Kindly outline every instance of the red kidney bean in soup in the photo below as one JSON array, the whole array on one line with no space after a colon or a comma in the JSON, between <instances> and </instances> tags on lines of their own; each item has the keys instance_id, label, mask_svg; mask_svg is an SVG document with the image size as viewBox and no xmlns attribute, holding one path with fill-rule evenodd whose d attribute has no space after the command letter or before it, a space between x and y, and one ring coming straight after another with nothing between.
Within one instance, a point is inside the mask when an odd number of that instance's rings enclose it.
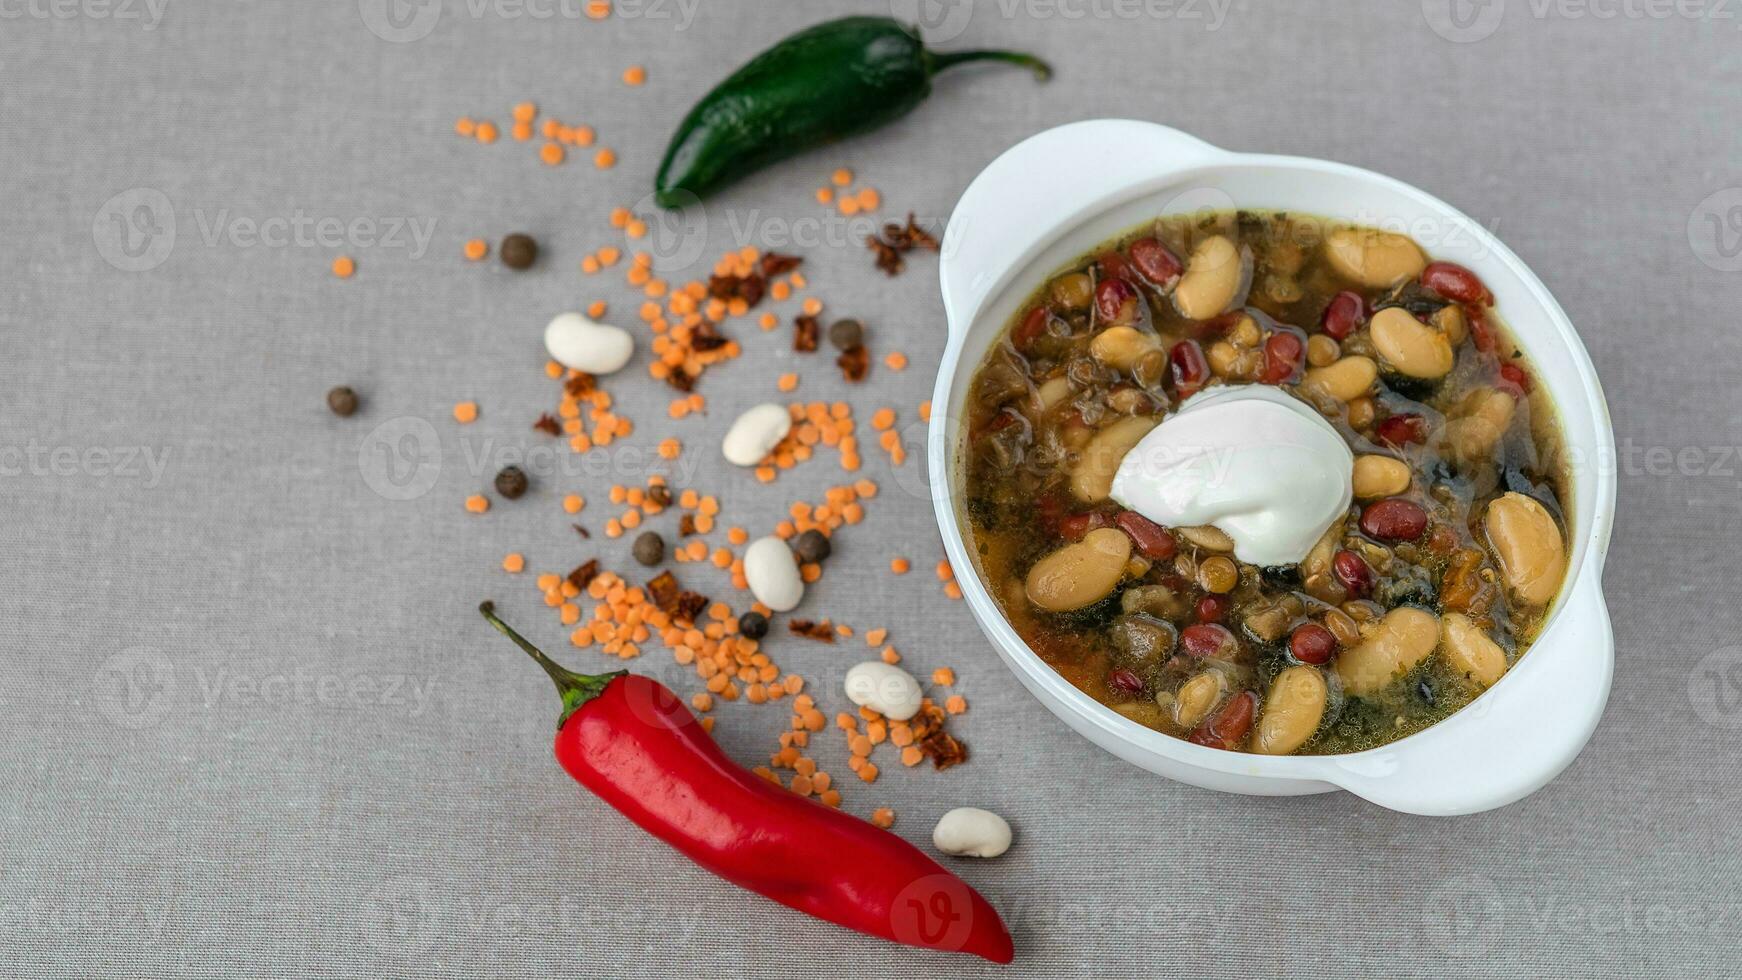
<instances>
[{"instance_id":1,"label":"red kidney bean in soup","mask_svg":"<svg viewBox=\"0 0 1742 980\"><path fill-rule=\"evenodd\" d=\"M1164 217L1100 247L1040 284L982 363L967 396L965 509L982 579L1024 641L1075 686L1138 724L1215 748L1275 754L1331 754L1371 748L1422 730L1463 707L1503 677L1536 637L1567 573L1571 481L1550 396L1505 328L1489 287L1471 268L1436 258L1408 236L1295 214L1243 211ZM1216 526L1175 527L1121 506L1110 489L1124 456L1195 394L1233 385L1271 386L1320 415L1349 447L1351 500L1298 563L1260 566L1242 561L1240 540Z\"/></svg>"}]
</instances>

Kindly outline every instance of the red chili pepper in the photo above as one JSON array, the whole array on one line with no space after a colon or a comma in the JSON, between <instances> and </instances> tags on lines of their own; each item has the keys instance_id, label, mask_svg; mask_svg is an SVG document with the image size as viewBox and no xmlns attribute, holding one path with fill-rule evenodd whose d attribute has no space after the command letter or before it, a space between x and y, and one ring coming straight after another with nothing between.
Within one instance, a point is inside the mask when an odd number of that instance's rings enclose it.
<instances>
[{"instance_id":1,"label":"red chili pepper","mask_svg":"<svg viewBox=\"0 0 1742 980\"><path fill-rule=\"evenodd\" d=\"M673 691L653 679L622 672L584 676L561 667L497 617L490 602L480 605L484 617L537 661L555 683L564 701L554 748L558 761L573 777L615 809L704 868L744 888L826 921L907 945L973 954L1001 964L1013 961L1012 941L996 910L972 888L899 837L757 776L730 761Z\"/></svg>"}]
</instances>

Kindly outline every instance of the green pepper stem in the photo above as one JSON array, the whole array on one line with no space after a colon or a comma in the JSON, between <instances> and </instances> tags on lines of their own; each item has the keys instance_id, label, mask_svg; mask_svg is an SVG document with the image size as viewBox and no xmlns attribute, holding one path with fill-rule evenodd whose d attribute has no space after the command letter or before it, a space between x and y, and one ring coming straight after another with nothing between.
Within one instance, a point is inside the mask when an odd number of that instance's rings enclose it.
<instances>
[{"instance_id":1,"label":"green pepper stem","mask_svg":"<svg viewBox=\"0 0 1742 980\"><path fill-rule=\"evenodd\" d=\"M532 657L553 680L562 698L563 710L558 725L559 730L575 711L602 693L612 680L625 675L625 670L596 675L579 674L563 667L527 640L495 614L493 601L485 601L479 605L479 610L486 620Z\"/></svg>"},{"instance_id":2,"label":"green pepper stem","mask_svg":"<svg viewBox=\"0 0 1742 980\"><path fill-rule=\"evenodd\" d=\"M929 74L935 74L959 64L978 61L999 61L1029 68L1041 82L1049 80L1053 70L1047 62L1035 56L1019 52L988 49L977 49L944 53L925 51Z\"/></svg>"}]
</instances>

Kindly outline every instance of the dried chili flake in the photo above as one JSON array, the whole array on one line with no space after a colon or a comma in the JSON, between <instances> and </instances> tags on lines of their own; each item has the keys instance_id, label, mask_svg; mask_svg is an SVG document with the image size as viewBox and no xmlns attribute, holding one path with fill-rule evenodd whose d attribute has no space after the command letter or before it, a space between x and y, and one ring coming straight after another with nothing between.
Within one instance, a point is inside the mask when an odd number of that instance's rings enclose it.
<instances>
[{"instance_id":1,"label":"dried chili flake","mask_svg":"<svg viewBox=\"0 0 1742 980\"><path fill-rule=\"evenodd\" d=\"M581 372L567 379L564 383L565 393L573 398L579 398L593 392L596 387L596 380L593 375Z\"/></svg>"},{"instance_id":2,"label":"dried chili flake","mask_svg":"<svg viewBox=\"0 0 1742 980\"><path fill-rule=\"evenodd\" d=\"M801 619L788 619L789 631L798 636L831 644L835 642L836 632L831 622L827 619L817 622Z\"/></svg>"},{"instance_id":3,"label":"dried chili flake","mask_svg":"<svg viewBox=\"0 0 1742 980\"><path fill-rule=\"evenodd\" d=\"M926 757L931 758L936 769L942 770L958 764L967 758L967 750L963 744L943 730L949 716L936 704L927 698L922 704L920 711L908 722L916 745Z\"/></svg>"},{"instance_id":4,"label":"dried chili flake","mask_svg":"<svg viewBox=\"0 0 1742 980\"><path fill-rule=\"evenodd\" d=\"M884 238L892 246L905 251L917 248L922 248L935 251L940 247L939 239L916 224L914 213L909 212L905 227L895 223L886 224L883 231Z\"/></svg>"},{"instance_id":5,"label":"dried chili flake","mask_svg":"<svg viewBox=\"0 0 1742 980\"><path fill-rule=\"evenodd\" d=\"M590 539L591 535L589 531L584 527L578 524L571 524L571 526L583 539Z\"/></svg>"},{"instance_id":6,"label":"dried chili flake","mask_svg":"<svg viewBox=\"0 0 1742 980\"><path fill-rule=\"evenodd\" d=\"M707 321L702 321L693 328L690 340L690 347L697 352L708 352L724 346L730 341L726 338L720 335L714 325Z\"/></svg>"},{"instance_id":7,"label":"dried chili flake","mask_svg":"<svg viewBox=\"0 0 1742 980\"><path fill-rule=\"evenodd\" d=\"M667 569L647 583L646 590L656 606L669 615L674 615L678 612L680 599L683 594L674 575Z\"/></svg>"},{"instance_id":8,"label":"dried chili flake","mask_svg":"<svg viewBox=\"0 0 1742 980\"><path fill-rule=\"evenodd\" d=\"M892 246L885 243L879 238L874 236L868 240L868 246L875 254L874 263L877 269L884 272L887 276L894 277L904 271L905 265L900 253Z\"/></svg>"},{"instance_id":9,"label":"dried chili flake","mask_svg":"<svg viewBox=\"0 0 1742 980\"><path fill-rule=\"evenodd\" d=\"M543 413L533 424L532 428L552 436L560 435L561 429L559 421L548 413Z\"/></svg>"},{"instance_id":10,"label":"dried chili flake","mask_svg":"<svg viewBox=\"0 0 1742 980\"><path fill-rule=\"evenodd\" d=\"M695 518L693 514L687 512L682 514L679 520L678 533L680 537L686 537L691 536L697 533Z\"/></svg>"},{"instance_id":11,"label":"dried chili flake","mask_svg":"<svg viewBox=\"0 0 1742 980\"><path fill-rule=\"evenodd\" d=\"M842 372L845 379L850 382L858 382L863 380L868 372L870 361L869 354L865 346L861 344L847 350L840 354L836 361Z\"/></svg>"},{"instance_id":12,"label":"dried chili flake","mask_svg":"<svg viewBox=\"0 0 1742 980\"><path fill-rule=\"evenodd\" d=\"M922 701L921 709L908 722L911 731L916 740L922 740L934 732L941 730L947 719L946 714L929 698Z\"/></svg>"},{"instance_id":13,"label":"dried chili flake","mask_svg":"<svg viewBox=\"0 0 1742 980\"><path fill-rule=\"evenodd\" d=\"M868 239L868 245L876 256L876 266L890 276L895 276L904 270L905 263L902 257L905 253L917 248L936 250L940 247L938 239L916 223L914 214L910 212L905 225L894 223L886 224L880 234Z\"/></svg>"},{"instance_id":14,"label":"dried chili flake","mask_svg":"<svg viewBox=\"0 0 1742 980\"><path fill-rule=\"evenodd\" d=\"M578 589L584 590L599 573L599 561L595 558L588 561L572 570L567 576L567 580Z\"/></svg>"},{"instance_id":15,"label":"dried chili flake","mask_svg":"<svg viewBox=\"0 0 1742 980\"><path fill-rule=\"evenodd\" d=\"M683 367L673 367L667 376L666 381L668 385L678 391L687 393L693 390L694 384L694 379Z\"/></svg>"},{"instance_id":16,"label":"dried chili flake","mask_svg":"<svg viewBox=\"0 0 1742 980\"><path fill-rule=\"evenodd\" d=\"M676 601L676 610L673 614L675 618L693 623L702 615L709 603L707 597L688 591L682 591Z\"/></svg>"},{"instance_id":17,"label":"dried chili flake","mask_svg":"<svg viewBox=\"0 0 1742 980\"><path fill-rule=\"evenodd\" d=\"M771 278L796 269L804 260L799 257L770 252L762 256L760 263L760 272L765 277Z\"/></svg>"},{"instance_id":18,"label":"dried chili flake","mask_svg":"<svg viewBox=\"0 0 1742 980\"><path fill-rule=\"evenodd\" d=\"M708 292L711 298L722 300L742 299L748 306L755 307L766 293L766 278L758 272L745 276L719 275L711 275L708 282Z\"/></svg>"},{"instance_id":19,"label":"dried chili flake","mask_svg":"<svg viewBox=\"0 0 1742 980\"><path fill-rule=\"evenodd\" d=\"M794 350L798 352L814 352L819 348L820 326L816 317L806 314L800 314L795 320Z\"/></svg>"},{"instance_id":20,"label":"dried chili flake","mask_svg":"<svg viewBox=\"0 0 1742 980\"><path fill-rule=\"evenodd\" d=\"M935 769L940 770L947 769L964 761L967 757L967 751L960 741L945 732L940 731L932 734L918 744L924 755L932 759Z\"/></svg>"},{"instance_id":21,"label":"dried chili flake","mask_svg":"<svg viewBox=\"0 0 1742 980\"><path fill-rule=\"evenodd\" d=\"M713 299L727 300L736 297L739 277L735 276L715 274L709 277L707 285L708 295Z\"/></svg>"}]
</instances>

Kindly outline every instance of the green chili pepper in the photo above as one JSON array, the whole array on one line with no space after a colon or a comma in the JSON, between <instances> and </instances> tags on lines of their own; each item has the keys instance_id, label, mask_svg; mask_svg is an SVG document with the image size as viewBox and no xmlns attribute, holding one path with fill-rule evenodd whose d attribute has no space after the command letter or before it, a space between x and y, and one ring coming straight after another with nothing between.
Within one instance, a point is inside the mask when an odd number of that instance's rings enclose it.
<instances>
[{"instance_id":1,"label":"green chili pepper","mask_svg":"<svg viewBox=\"0 0 1742 980\"><path fill-rule=\"evenodd\" d=\"M1052 73L1046 62L1024 53L990 50L937 53L925 48L916 31L888 18L850 17L820 24L790 36L755 58L707 94L687 115L670 142L656 178L656 202L668 208L681 206L757 169L807 149L880 126L911 111L930 94L932 75L966 61L997 60L1029 67L1043 81Z\"/></svg>"}]
</instances>

